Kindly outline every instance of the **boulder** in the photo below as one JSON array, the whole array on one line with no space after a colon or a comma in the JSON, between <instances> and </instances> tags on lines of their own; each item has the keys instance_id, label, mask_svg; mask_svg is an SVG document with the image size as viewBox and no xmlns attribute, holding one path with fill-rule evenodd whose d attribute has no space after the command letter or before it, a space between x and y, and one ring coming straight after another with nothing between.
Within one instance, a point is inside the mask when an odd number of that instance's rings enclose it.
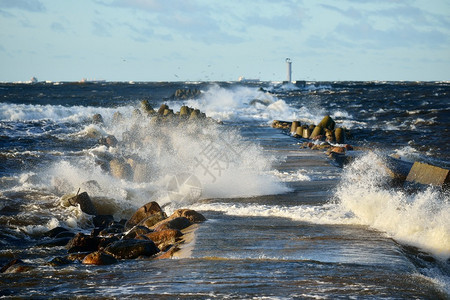
<instances>
[{"instance_id":1,"label":"boulder","mask_svg":"<svg viewBox=\"0 0 450 300\"><path fill-rule=\"evenodd\" d=\"M114 222L114 217L111 215L98 215L93 218L93 223L95 227L100 228L106 228Z\"/></svg>"},{"instance_id":2,"label":"boulder","mask_svg":"<svg viewBox=\"0 0 450 300\"><path fill-rule=\"evenodd\" d=\"M186 106L182 106L180 109L180 117L186 118L190 115L190 111L188 107Z\"/></svg>"},{"instance_id":3,"label":"boulder","mask_svg":"<svg viewBox=\"0 0 450 300\"><path fill-rule=\"evenodd\" d=\"M124 239L133 239L137 237L137 236L144 235L151 233L153 231L148 228L144 226L134 226L124 237Z\"/></svg>"},{"instance_id":4,"label":"boulder","mask_svg":"<svg viewBox=\"0 0 450 300\"><path fill-rule=\"evenodd\" d=\"M159 222L167 218L166 214L163 212L157 212L153 214L141 221L139 224L146 227L146 228L150 228Z\"/></svg>"},{"instance_id":5,"label":"boulder","mask_svg":"<svg viewBox=\"0 0 450 300\"><path fill-rule=\"evenodd\" d=\"M169 106L165 104L162 104L158 110L158 114L162 116L163 115L165 110L170 108L169 107Z\"/></svg>"},{"instance_id":6,"label":"boulder","mask_svg":"<svg viewBox=\"0 0 450 300\"><path fill-rule=\"evenodd\" d=\"M72 263L73 261L68 259L67 257L55 257L47 263L48 265L56 267L59 266L67 265Z\"/></svg>"},{"instance_id":7,"label":"boulder","mask_svg":"<svg viewBox=\"0 0 450 300\"><path fill-rule=\"evenodd\" d=\"M110 171L112 176L119 179L124 179L128 180L132 178L133 172L131 166L122 159L114 159L109 162Z\"/></svg>"},{"instance_id":8,"label":"boulder","mask_svg":"<svg viewBox=\"0 0 450 300\"><path fill-rule=\"evenodd\" d=\"M86 191L82 193L77 195L73 197L68 199L68 201L73 207L77 204L81 205L80 206L80 209L85 213L91 215L97 215L97 211L90 198Z\"/></svg>"},{"instance_id":9,"label":"boulder","mask_svg":"<svg viewBox=\"0 0 450 300\"><path fill-rule=\"evenodd\" d=\"M149 100L142 100L141 103L141 107L144 112L148 114L154 114L155 112L155 111L148 101Z\"/></svg>"},{"instance_id":10,"label":"boulder","mask_svg":"<svg viewBox=\"0 0 450 300\"><path fill-rule=\"evenodd\" d=\"M102 124L104 122L103 118L101 114L94 114L92 118L92 122L96 124Z\"/></svg>"},{"instance_id":11,"label":"boulder","mask_svg":"<svg viewBox=\"0 0 450 300\"><path fill-rule=\"evenodd\" d=\"M111 255L104 253L105 252L96 251L86 255L82 261L82 264L91 265L109 265L117 263L117 259Z\"/></svg>"},{"instance_id":12,"label":"boulder","mask_svg":"<svg viewBox=\"0 0 450 300\"><path fill-rule=\"evenodd\" d=\"M335 126L335 121L328 115L326 116L325 116L317 126L320 126L322 128L326 128L332 130L334 130Z\"/></svg>"},{"instance_id":13,"label":"boulder","mask_svg":"<svg viewBox=\"0 0 450 300\"><path fill-rule=\"evenodd\" d=\"M117 259L132 259L136 258L140 256L151 256L156 254L160 251L153 241L149 240L125 239L127 240L120 240L113 243L104 249L104 252L113 256Z\"/></svg>"},{"instance_id":14,"label":"boulder","mask_svg":"<svg viewBox=\"0 0 450 300\"><path fill-rule=\"evenodd\" d=\"M310 137L311 133L311 129L309 128L303 128L302 135L303 138L308 139Z\"/></svg>"},{"instance_id":15,"label":"boulder","mask_svg":"<svg viewBox=\"0 0 450 300\"><path fill-rule=\"evenodd\" d=\"M285 129L290 129L292 122L283 121L277 120L275 120L273 121L271 126L274 128Z\"/></svg>"},{"instance_id":16,"label":"boulder","mask_svg":"<svg viewBox=\"0 0 450 300\"><path fill-rule=\"evenodd\" d=\"M71 237L60 237L58 238L54 238L50 240L46 240L38 242L36 246L39 247L43 247L47 248L52 247L64 246L73 238Z\"/></svg>"},{"instance_id":17,"label":"boulder","mask_svg":"<svg viewBox=\"0 0 450 300\"><path fill-rule=\"evenodd\" d=\"M343 144L345 142L345 138L344 131L342 128L339 127L335 129L334 134L336 142L336 143L341 144Z\"/></svg>"},{"instance_id":18,"label":"boulder","mask_svg":"<svg viewBox=\"0 0 450 300\"><path fill-rule=\"evenodd\" d=\"M116 111L113 115L112 123L116 124L121 123L125 120L124 119L123 115L119 112Z\"/></svg>"},{"instance_id":19,"label":"boulder","mask_svg":"<svg viewBox=\"0 0 450 300\"><path fill-rule=\"evenodd\" d=\"M187 218L190 222L195 223L200 223L206 221L206 218L201 214L196 211L189 209L179 209L175 211L168 219L173 219L179 217L183 217Z\"/></svg>"},{"instance_id":20,"label":"boulder","mask_svg":"<svg viewBox=\"0 0 450 300\"><path fill-rule=\"evenodd\" d=\"M66 258L70 261L75 262L77 261L81 262L87 254L90 254L87 252L83 252L85 253L72 253L66 256Z\"/></svg>"},{"instance_id":21,"label":"boulder","mask_svg":"<svg viewBox=\"0 0 450 300\"><path fill-rule=\"evenodd\" d=\"M298 127L301 126L300 122L296 121L293 121L291 124L291 128L290 130L291 134L295 134Z\"/></svg>"},{"instance_id":22,"label":"boulder","mask_svg":"<svg viewBox=\"0 0 450 300\"><path fill-rule=\"evenodd\" d=\"M96 251L98 248L99 242L99 238L98 237L88 236L82 233L78 233L67 243L66 248L67 248L69 253L80 252L89 252Z\"/></svg>"},{"instance_id":23,"label":"boulder","mask_svg":"<svg viewBox=\"0 0 450 300\"><path fill-rule=\"evenodd\" d=\"M173 257L176 252L180 250L179 246L177 245L172 245L171 247L164 252L162 252L154 259L169 259Z\"/></svg>"},{"instance_id":24,"label":"boulder","mask_svg":"<svg viewBox=\"0 0 450 300\"><path fill-rule=\"evenodd\" d=\"M158 203L157 203L153 201L146 204L139 208L127 222L125 225L125 230L127 231L138 224L145 219L149 217L154 214L161 214L165 215Z\"/></svg>"},{"instance_id":25,"label":"boulder","mask_svg":"<svg viewBox=\"0 0 450 300\"><path fill-rule=\"evenodd\" d=\"M41 236L46 237L54 238L59 234L63 232L69 232L69 230L63 227L56 227L46 232Z\"/></svg>"},{"instance_id":26,"label":"boulder","mask_svg":"<svg viewBox=\"0 0 450 300\"><path fill-rule=\"evenodd\" d=\"M303 135L303 129L305 129L301 126L298 126L296 129L295 136L298 137L302 137Z\"/></svg>"},{"instance_id":27,"label":"boulder","mask_svg":"<svg viewBox=\"0 0 450 300\"><path fill-rule=\"evenodd\" d=\"M414 162L407 176L406 181L410 183L423 184L428 185L432 185L447 188L450 186L450 170L427 164L418 162Z\"/></svg>"},{"instance_id":28,"label":"boulder","mask_svg":"<svg viewBox=\"0 0 450 300\"><path fill-rule=\"evenodd\" d=\"M164 220L156 224L151 228L155 231L160 231L168 229L175 229L182 230L192 225L193 224L190 220L185 217L176 217L176 218Z\"/></svg>"},{"instance_id":29,"label":"boulder","mask_svg":"<svg viewBox=\"0 0 450 300\"><path fill-rule=\"evenodd\" d=\"M181 231L176 229L167 229L162 231L147 233L136 238L140 239L147 238L153 241L158 248L162 251L166 249L171 245L175 244L179 239L183 235Z\"/></svg>"},{"instance_id":30,"label":"boulder","mask_svg":"<svg viewBox=\"0 0 450 300\"><path fill-rule=\"evenodd\" d=\"M35 267L26 263L19 259L14 259L1 268L0 273L8 274L21 273L29 271L34 269Z\"/></svg>"},{"instance_id":31,"label":"boulder","mask_svg":"<svg viewBox=\"0 0 450 300\"><path fill-rule=\"evenodd\" d=\"M318 125L319 126L316 126L309 137L311 139L313 139L320 138L323 133L323 127L322 127Z\"/></svg>"}]
</instances>

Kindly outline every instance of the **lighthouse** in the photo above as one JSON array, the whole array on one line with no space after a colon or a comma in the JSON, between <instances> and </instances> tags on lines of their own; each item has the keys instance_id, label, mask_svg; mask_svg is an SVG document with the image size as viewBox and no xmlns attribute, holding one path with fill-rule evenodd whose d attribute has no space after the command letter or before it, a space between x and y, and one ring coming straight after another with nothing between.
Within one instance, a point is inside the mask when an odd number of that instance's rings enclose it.
<instances>
[{"instance_id":1,"label":"lighthouse","mask_svg":"<svg viewBox=\"0 0 450 300\"><path fill-rule=\"evenodd\" d=\"M287 70L287 82L290 83L292 82L291 78L292 70L292 63L290 58L286 58Z\"/></svg>"}]
</instances>

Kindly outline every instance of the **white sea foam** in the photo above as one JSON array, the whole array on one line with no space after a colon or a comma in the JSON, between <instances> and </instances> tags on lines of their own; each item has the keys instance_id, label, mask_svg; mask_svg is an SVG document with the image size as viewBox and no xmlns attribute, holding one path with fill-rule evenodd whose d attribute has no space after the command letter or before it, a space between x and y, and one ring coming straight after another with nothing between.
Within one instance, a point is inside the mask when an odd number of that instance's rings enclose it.
<instances>
[{"instance_id":1,"label":"white sea foam","mask_svg":"<svg viewBox=\"0 0 450 300\"><path fill-rule=\"evenodd\" d=\"M422 249L442 259L448 259L450 255L450 207L450 199L447 193L431 188L412 194L386 187L385 181L389 178L383 165L382 159L372 152L358 159L345 170L340 187L336 194L338 202L342 209L354 215L355 220L360 223L384 232L401 243L412 245Z\"/></svg>"},{"instance_id":2,"label":"white sea foam","mask_svg":"<svg viewBox=\"0 0 450 300\"><path fill-rule=\"evenodd\" d=\"M95 113L101 113L104 118L108 119L112 119L113 114L117 111L124 113L130 112L134 107L130 106L126 106L115 108L96 107L88 106L72 106L68 107L60 105L42 105L18 104L0 103L0 121L26 121L47 120L51 120L57 122L81 122L91 118Z\"/></svg>"}]
</instances>

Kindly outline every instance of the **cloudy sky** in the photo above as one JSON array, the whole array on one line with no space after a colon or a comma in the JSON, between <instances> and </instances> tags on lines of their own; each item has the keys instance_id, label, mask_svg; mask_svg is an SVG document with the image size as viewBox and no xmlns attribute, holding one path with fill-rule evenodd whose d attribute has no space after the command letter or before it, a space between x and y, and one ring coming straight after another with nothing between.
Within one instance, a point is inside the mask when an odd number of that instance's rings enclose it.
<instances>
[{"instance_id":1,"label":"cloudy sky","mask_svg":"<svg viewBox=\"0 0 450 300\"><path fill-rule=\"evenodd\" d=\"M236 80L240 76L265 80L286 80L285 58L289 57L293 62L293 79L316 80L450 80L450 0L257 0L253 1L231 0L224 1L202 0L84 0L69 1L52 0L0 0L0 81L27 81L34 75L40 80L63 81L76 81L83 78L113 81L161 81Z\"/></svg>"}]
</instances>

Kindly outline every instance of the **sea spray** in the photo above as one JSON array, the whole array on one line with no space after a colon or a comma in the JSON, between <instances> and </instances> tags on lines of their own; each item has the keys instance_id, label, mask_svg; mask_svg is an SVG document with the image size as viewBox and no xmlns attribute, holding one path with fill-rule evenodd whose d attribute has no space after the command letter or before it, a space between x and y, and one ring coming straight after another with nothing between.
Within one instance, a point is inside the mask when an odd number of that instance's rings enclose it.
<instances>
[{"instance_id":1,"label":"sea spray","mask_svg":"<svg viewBox=\"0 0 450 300\"><path fill-rule=\"evenodd\" d=\"M137 207L147 203L150 199L165 204L172 201L174 205L183 206L189 203L178 203L168 195L168 185L175 175L186 173L194 175L201 182L202 198L248 197L267 194L276 194L290 191L276 177L269 173L276 158L264 152L260 146L242 137L238 130L224 127L215 122L206 120L197 122L186 121L180 122L169 122L162 120L151 121L149 118L138 115L126 115L122 122L115 122L107 118L104 124L86 125L76 134L88 138L94 129L101 134L111 133L115 135L120 143L114 147L98 145L82 153L81 157L69 158L56 162L50 171L54 182L63 193L72 193L86 181L95 180L101 188L100 194L95 196L103 196L115 199L118 208L115 214L116 218L125 217L131 206ZM118 178L108 171L112 169L108 165L115 159L119 159L134 169L134 178ZM187 197L177 197L182 199L187 202ZM140 176L136 176L138 167Z\"/></svg>"},{"instance_id":2,"label":"sea spray","mask_svg":"<svg viewBox=\"0 0 450 300\"><path fill-rule=\"evenodd\" d=\"M432 254L436 257L446 261L450 256L450 209L449 194L432 187L410 194L402 190L392 188L387 184L389 180L382 158L372 152L370 152L359 158L345 169L342 177L342 181L335 195L338 203L343 209L354 215L356 221L363 225L367 225L373 228L384 232L399 242L417 247Z\"/></svg>"}]
</instances>

